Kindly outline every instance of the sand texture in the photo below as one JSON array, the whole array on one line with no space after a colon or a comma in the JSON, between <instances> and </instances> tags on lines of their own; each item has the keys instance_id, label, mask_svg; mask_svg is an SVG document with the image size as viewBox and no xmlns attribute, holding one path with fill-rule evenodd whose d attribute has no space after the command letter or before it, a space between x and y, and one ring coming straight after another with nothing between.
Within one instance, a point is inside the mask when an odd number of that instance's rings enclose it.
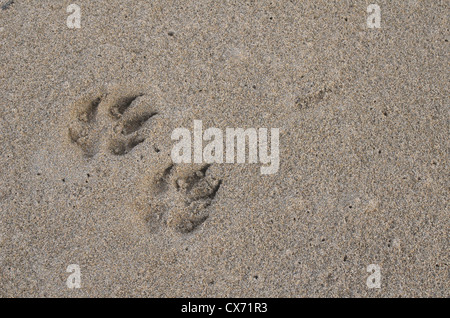
<instances>
[{"instance_id":1,"label":"sand texture","mask_svg":"<svg viewBox=\"0 0 450 318\"><path fill-rule=\"evenodd\" d=\"M449 226L449 1L375 1L382 9L381 28L367 28L367 1L180 1L158 0L100 1L0 0L0 297L450 297ZM260 163L175 164L171 157L173 130L182 126L192 130L194 120L201 120L204 128L279 128L280 167L277 173L262 175ZM66 8L73 2L81 7L81 28L68 29ZM81 271L81 288L68 288L68 265L79 264ZM381 270L381 288L368 288L368 265L377 264Z\"/></svg>"}]
</instances>

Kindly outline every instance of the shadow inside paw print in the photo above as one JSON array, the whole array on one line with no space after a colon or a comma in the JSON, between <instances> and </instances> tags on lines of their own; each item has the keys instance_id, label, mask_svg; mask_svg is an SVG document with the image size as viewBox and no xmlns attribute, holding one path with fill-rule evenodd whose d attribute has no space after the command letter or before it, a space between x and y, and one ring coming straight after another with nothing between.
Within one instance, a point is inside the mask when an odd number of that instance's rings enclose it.
<instances>
[{"instance_id":1,"label":"shadow inside paw print","mask_svg":"<svg viewBox=\"0 0 450 318\"><path fill-rule=\"evenodd\" d=\"M93 98L88 98L78 101L75 105L75 113L69 126L69 135L71 142L77 145L82 151L85 157L90 158L94 157L99 151L106 151L113 155L120 156L128 153L133 150L136 146L145 141L145 137L142 132L144 125L154 116L159 113L151 109L145 94L139 94L116 98L108 98L108 94L103 93Z\"/></svg>"},{"instance_id":2,"label":"shadow inside paw print","mask_svg":"<svg viewBox=\"0 0 450 318\"><path fill-rule=\"evenodd\" d=\"M146 221L150 229L155 228L155 224L163 220L168 227L179 233L188 233L193 231L209 217L209 213L208 209L216 195L221 185L221 181L212 176L209 172L210 165L204 166L197 170L191 170L183 171L183 169L175 165L170 165L154 183L154 190L156 194L156 203L152 202L152 206L150 214L146 217Z\"/></svg>"}]
</instances>

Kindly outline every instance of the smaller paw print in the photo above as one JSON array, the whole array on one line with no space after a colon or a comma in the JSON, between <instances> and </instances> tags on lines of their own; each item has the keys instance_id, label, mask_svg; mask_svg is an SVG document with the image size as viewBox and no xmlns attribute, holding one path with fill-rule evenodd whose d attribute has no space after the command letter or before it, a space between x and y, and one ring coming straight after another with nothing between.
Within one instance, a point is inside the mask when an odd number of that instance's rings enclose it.
<instances>
[{"instance_id":1,"label":"smaller paw print","mask_svg":"<svg viewBox=\"0 0 450 318\"><path fill-rule=\"evenodd\" d=\"M212 203L222 182L209 173L210 165L204 166L197 170L188 169L186 172L182 168L175 165L170 165L156 181L153 186L156 197L151 203L151 212L146 218L149 227L154 229L156 223L163 221L170 228L179 233L188 233L193 231L209 217L210 213L208 208Z\"/></svg>"},{"instance_id":2,"label":"smaller paw print","mask_svg":"<svg viewBox=\"0 0 450 318\"><path fill-rule=\"evenodd\" d=\"M145 141L145 137L142 131L145 124L154 116L158 114L156 111L151 109L148 101L145 95L141 94L112 99L106 94L102 94L91 99L87 98L76 103L73 118L68 130L71 142L75 144L79 147L86 158L91 158L101 151L105 151L116 156L121 156L126 154L133 150L136 146Z\"/></svg>"}]
</instances>

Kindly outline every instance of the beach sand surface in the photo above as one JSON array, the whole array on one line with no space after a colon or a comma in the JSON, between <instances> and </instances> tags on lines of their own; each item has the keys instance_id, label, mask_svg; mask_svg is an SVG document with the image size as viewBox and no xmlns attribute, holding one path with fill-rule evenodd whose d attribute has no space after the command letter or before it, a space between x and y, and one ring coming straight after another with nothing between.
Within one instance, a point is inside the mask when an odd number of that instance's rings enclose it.
<instances>
[{"instance_id":1,"label":"beach sand surface","mask_svg":"<svg viewBox=\"0 0 450 318\"><path fill-rule=\"evenodd\" d=\"M367 1L116 1L80 1L81 29L69 29L66 23L70 1L1 1L0 22L0 297L449 297L449 284L449 57L448 1L376 1L381 9L381 28L367 28ZM182 126L192 131L194 120L201 120L204 128L279 128L280 167L275 174L261 175L261 163L173 164L171 132ZM66 268L73 263L80 266L82 288L68 289ZM369 288L367 267L373 263L380 267L381 288Z\"/></svg>"}]
</instances>

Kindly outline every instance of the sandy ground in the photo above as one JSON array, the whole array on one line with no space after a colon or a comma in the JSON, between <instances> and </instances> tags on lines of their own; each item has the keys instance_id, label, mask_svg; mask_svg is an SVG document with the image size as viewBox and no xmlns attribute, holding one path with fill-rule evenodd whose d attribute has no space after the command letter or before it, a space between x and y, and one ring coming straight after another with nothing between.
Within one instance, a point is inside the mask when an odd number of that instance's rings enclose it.
<instances>
[{"instance_id":1,"label":"sandy ground","mask_svg":"<svg viewBox=\"0 0 450 318\"><path fill-rule=\"evenodd\" d=\"M382 11L381 29L369 29L366 24L368 1L115 1L76 1L82 11L81 29L69 29L66 25L68 1L1 1L0 17L0 295L4 297L84 297L88 296L163 297L408 297L449 297L449 63L449 1L376 1ZM202 120L204 127L280 128L280 168L277 174L261 175L259 164L172 165L170 132L179 127L192 128L193 120ZM66 266L77 263L81 269L81 289L68 289ZM369 289L366 283L370 263L380 265L381 288Z\"/></svg>"}]
</instances>

